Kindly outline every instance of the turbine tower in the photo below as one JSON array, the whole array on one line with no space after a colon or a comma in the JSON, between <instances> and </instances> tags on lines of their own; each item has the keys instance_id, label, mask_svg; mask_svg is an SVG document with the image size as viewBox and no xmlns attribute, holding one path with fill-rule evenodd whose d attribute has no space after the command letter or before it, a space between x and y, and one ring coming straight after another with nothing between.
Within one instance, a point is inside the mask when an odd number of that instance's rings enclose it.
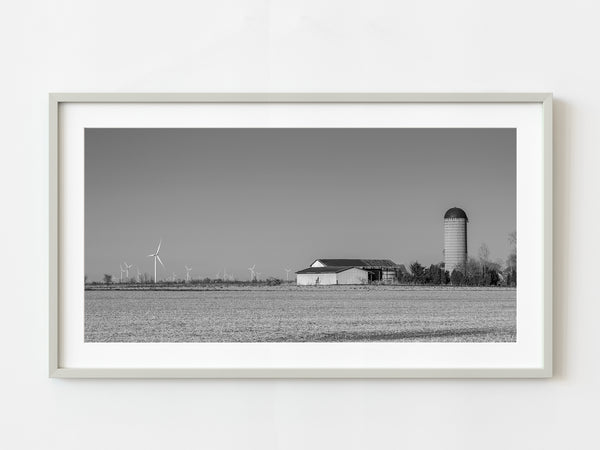
<instances>
[{"instance_id":1,"label":"turbine tower","mask_svg":"<svg viewBox=\"0 0 600 450\"><path fill-rule=\"evenodd\" d=\"M190 272L192 269L192 267L187 267L189 266L185 265L186 275L186 282L189 282L190 280Z\"/></svg>"},{"instance_id":2,"label":"turbine tower","mask_svg":"<svg viewBox=\"0 0 600 450\"><path fill-rule=\"evenodd\" d=\"M159 256L159 253L162 242L162 238L159 242L156 252L152 254L148 255L148 257L153 257L154 259L154 283L158 282L157 281L157 261L166 269L162 261Z\"/></svg>"},{"instance_id":3,"label":"turbine tower","mask_svg":"<svg viewBox=\"0 0 600 450\"><path fill-rule=\"evenodd\" d=\"M289 275L291 271L291 269L284 269L286 273L286 281L289 281Z\"/></svg>"},{"instance_id":4,"label":"turbine tower","mask_svg":"<svg viewBox=\"0 0 600 450\"><path fill-rule=\"evenodd\" d=\"M126 278L127 281L129 278L129 270L132 266L133 265L128 265L125 261L124 264L124 270Z\"/></svg>"},{"instance_id":5,"label":"turbine tower","mask_svg":"<svg viewBox=\"0 0 600 450\"><path fill-rule=\"evenodd\" d=\"M247 269L250 271L250 281L256 280L256 274L254 270L255 268L255 264L251 267Z\"/></svg>"}]
</instances>

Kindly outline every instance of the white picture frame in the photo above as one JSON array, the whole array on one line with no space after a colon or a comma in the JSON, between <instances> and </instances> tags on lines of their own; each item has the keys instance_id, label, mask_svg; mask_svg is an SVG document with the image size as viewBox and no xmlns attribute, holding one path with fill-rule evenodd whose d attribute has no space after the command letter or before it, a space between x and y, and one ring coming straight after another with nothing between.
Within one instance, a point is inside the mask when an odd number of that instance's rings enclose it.
<instances>
[{"instance_id":1,"label":"white picture frame","mask_svg":"<svg viewBox=\"0 0 600 450\"><path fill-rule=\"evenodd\" d=\"M103 93L54 93L49 96L50 115L49 192L50 273L49 306L49 377L57 378L543 378L552 376L552 95L547 93L387 93L319 94L283 93L269 94ZM133 123L118 117L128 117L128 109L152 109L145 118L155 126L174 127L194 126L194 120L183 119L187 113L177 111L182 106L227 106L229 113L222 115L220 126L226 127L236 108L242 111L246 107L267 108L271 105L285 106L291 118L299 108L336 106L336 114L344 116L344 108L354 108L346 126L363 122L368 126L397 126L390 122L384 123L383 114L367 118L370 108L414 108L411 126L434 127L444 126L450 108L463 111L469 117L471 107L479 107L479 121L461 122L474 127L484 126L487 114L502 123L513 112L506 107L527 109L521 131L534 135L535 146L516 148L524 157L519 159L518 173L533 174L526 187L521 183L517 192L518 211L536 211L529 230L539 236L539 245L523 250L527 260L539 266L531 285L532 295L540 300L520 317L530 317L535 326L519 322L519 333L531 331L531 343L518 355L512 355L511 347L496 348L498 357L478 363L478 352L457 363L442 358L441 354L459 355L464 345L480 346L488 344L444 344L426 360L415 357L415 363L401 364L389 355L403 353L407 361L417 351L405 352L413 344L397 343L382 344L380 356L371 360L367 356L311 365L311 359L327 361L328 346L346 345L350 353L368 353L368 344L306 344L306 348L291 343L291 358L279 358L283 353L271 349L263 353L262 344L244 344L244 353L272 354L269 365L260 359L244 358L228 344L218 344L206 354L219 355L206 364L188 363L185 355L193 351L189 344L135 344L139 362L129 364L127 352L116 356L116 347L131 344L84 344L73 337L68 324L83 320L71 305L76 304L73 293L82 288L79 275L72 277L69 267L72 262L71 254L82 252L81 242L64 232L65 223L82 219L69 205L71 199L65 197L65 184L72 172L80 170L69 160L76 150L69 147L88 123L105 120L110 112L109 126L142 126L139 113ZM241 111L235 125L268 126L278 120L266 113L245 117ZM177 354L173 349L181 349L181 359L165 360L165 352ZM89 355L82 355L86 345L95 347ZM427 113L428 108L439 108L439 115ZM356 115L354 111L365 111L365 120ZM80 127L70 135L65 127ZM311 114L313 127L320 114ZM522 194L534 191L535 197ZM416 344L434 347L441 344ZM323 351L322 358L314 356Z\"/></svg>"}]
</instances>

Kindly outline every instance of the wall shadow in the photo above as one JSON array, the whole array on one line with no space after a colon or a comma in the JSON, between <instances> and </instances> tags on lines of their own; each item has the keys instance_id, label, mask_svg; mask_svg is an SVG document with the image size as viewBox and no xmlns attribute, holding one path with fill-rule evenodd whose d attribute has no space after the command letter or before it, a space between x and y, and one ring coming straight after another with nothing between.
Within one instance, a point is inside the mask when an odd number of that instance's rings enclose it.
<instances>
[{"instance_id":1,"label":"wall shadow","mask_svg":"<svg viewBox=\"0 0 600 450\"><path fill-rule=\"evenodd\" d=\"M572 167L571 153L572 107L563 100L555 98L553 102L553 366L555 378L567 378L568 370L566 359L568 343L567 336L568 301L567 297L570 273L570 269L566 262L570 260L569 254L570 244L570 225L571 207L569 200L571 195Z\"/></svg>"}]
</instances>

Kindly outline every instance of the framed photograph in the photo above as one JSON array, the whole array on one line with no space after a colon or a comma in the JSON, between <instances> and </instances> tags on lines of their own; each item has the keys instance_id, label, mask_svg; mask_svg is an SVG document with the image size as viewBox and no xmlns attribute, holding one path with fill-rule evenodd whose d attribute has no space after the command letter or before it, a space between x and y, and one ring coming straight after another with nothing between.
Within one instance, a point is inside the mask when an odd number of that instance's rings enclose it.
<instances>
[{"instance_id":1,"label":"framed photograph","mask_svg":"<svg viewBox=\"0 0 600 450\"><path fill-rule=\"evenodd\" d=\"M552 94L83 94L50 94L50 377L252 378L551 377L552 369Z\"/></svg>"}]
</instances>

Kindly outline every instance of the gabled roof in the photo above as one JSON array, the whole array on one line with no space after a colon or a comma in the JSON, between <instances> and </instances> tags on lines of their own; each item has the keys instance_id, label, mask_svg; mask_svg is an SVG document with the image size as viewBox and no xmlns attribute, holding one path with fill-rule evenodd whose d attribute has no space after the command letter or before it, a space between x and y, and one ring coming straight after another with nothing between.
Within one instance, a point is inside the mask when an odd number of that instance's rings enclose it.
<instances>
[{"instance_id":1,"label":"gabled roof","mask_svg":"<svg viewBox=\"0 0 600 450\"><path fill-rule=\"evenodd\" d=\"M409 274L409 272L406 268L404 264L400 264L398 267L399 271L403 274Z\"/></svg>"},{"instance_id":2,"label":"gabled roof","mask_svg":"<svg viewBox=\"0 0 600 450\"><path fill-rule=\"evenodd\" d=\"M325 267L343 267L341 266L350 267L384 267L397 268L400 266L392 261L388 259L316 259L311 265L318 261L322 263Z\"/></svg>"},{"instance_id":3,"label":"gabled roof","mask_svg":"<svg viewBox=\"0 0 600 450\"><path fill-rule=\"evenodd\" d=\"M329 266L325 267L311 267L295 272L297 274L310 274L331 273L338 273L355 268L356 267L342 266Z\"/></svg>"},{"instance_id":4,"label":"gabled roof","mask_svg":"<svg viewBox=\"0 0 600 450\"><path fill-rule=\"evenodd\" d=\"M393 268L397 268L399 264L397 264L391 260L387 259L367 259L363 260L366 266L387 267Z\"/></svg>"}]
</instances>

